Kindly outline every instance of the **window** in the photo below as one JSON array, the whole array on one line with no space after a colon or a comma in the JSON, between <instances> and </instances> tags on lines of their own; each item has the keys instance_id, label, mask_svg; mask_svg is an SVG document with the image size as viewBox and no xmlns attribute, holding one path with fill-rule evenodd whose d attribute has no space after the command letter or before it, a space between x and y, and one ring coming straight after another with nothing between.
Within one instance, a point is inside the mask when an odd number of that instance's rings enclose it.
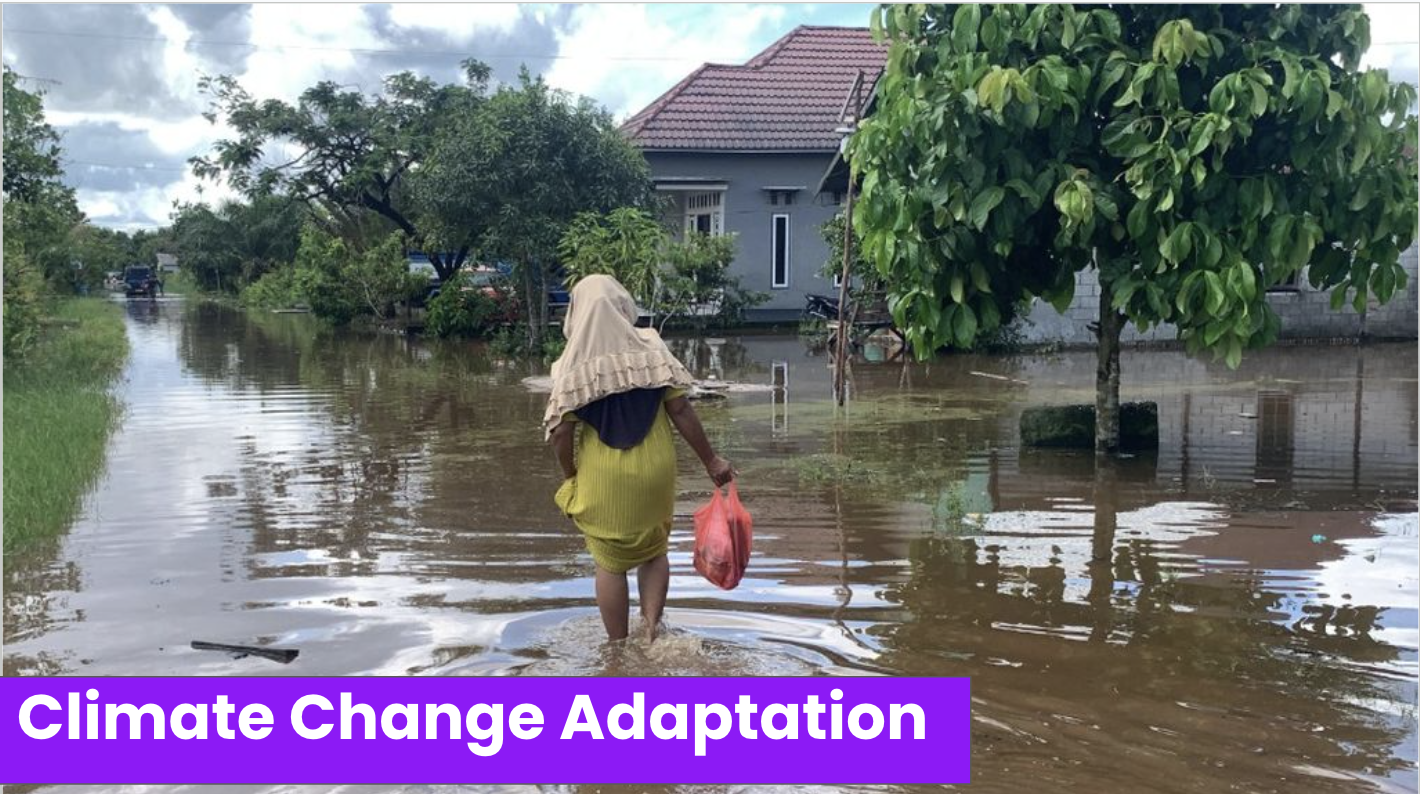
<instances>
[{"instance_id":1,"label":"window","mask_svg":"<svg viewBox=\"0 0 1420 794\"><path fill-rule=\"evenodd\" d=\"M723 233L723 191L688 193L685 200L685 229L687 233L698 233L708 235L719 235Z\"/></svg>"},{"instance_id":2,"label":"window","mask_svg":"<svg viewBox=\"0 0 1420 794\"><path fill-rule=\"evenodd\" d=\"M789 284L789 216L785 214L772 215L771 245L772 267L772 274L771 287L777 289L787 288Z\"/></svg>"}]
</instances>

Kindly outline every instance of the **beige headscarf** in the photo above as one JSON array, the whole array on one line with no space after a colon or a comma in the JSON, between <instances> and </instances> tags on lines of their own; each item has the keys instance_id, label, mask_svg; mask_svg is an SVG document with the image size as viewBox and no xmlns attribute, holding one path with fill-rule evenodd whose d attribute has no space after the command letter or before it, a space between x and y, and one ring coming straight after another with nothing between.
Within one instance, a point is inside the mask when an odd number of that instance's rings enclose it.
<instances>
[{"instance_id":1,"label":"beige headscarf","mask_svg":"<svg viewBox=\"0 0 1420 794\"><path fill-rule=\"evenodd\" d=\"M654 329L635 327L638 311L634 299L616 279L605 275L592 275L581 279L571 291L569 309L562 328L568 341L562 356L552 365L552 389L544 419L544 434L549 436L564 415L607 396L639 388L690 387L694 381L688 370L670 351Z\"/></svg>"}]
</instances>

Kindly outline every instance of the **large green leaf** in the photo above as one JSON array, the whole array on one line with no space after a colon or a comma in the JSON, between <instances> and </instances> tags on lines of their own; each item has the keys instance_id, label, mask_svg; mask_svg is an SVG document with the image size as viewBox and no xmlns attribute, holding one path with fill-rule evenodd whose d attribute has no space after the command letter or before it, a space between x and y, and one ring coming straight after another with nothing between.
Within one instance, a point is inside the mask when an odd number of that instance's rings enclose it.
<instances>
[{"instance_id":1,"label":"large green leaf","mask_svg":"<svg viewBox=\"0 0 1420 794\"><path fill-rule=\"evenodd\" d=\"M956 53L960 54L976 50L978 31L981 22L981 6L976 4L965 4L960 6L954 15L952 26L952 37L953 47Z\"/></svg>"},{"instance_id":2,"label":"large green leaf","mask_svg":"<svg viewBox=\"0 0 1420 794\"><path fill-rule=\"evenodd\" d=\"M1005 192L1001 186L992 186L977 194L973 200L969 212L969 219L972 226L978 229L984 228L989 215L1003 200Z\"/></svg>"}]
</instances>

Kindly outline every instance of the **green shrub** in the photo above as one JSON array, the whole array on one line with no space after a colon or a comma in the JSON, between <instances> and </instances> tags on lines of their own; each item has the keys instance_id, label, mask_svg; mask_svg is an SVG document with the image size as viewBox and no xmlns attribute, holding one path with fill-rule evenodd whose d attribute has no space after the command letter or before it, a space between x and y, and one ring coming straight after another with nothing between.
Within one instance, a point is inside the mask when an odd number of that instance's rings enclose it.
<instances>
[{"instance_id":1,"label":"green shrub","mask_svg":"<svg viewBox=\"0 0 1420 794\"><path fill-rule=\"evenodd\" d=\"M43 287L43 278L31 265L23 254L7 252L3 259L3 334L4 356L7 363L20 361L25 357L37 339L40 328L40 292Z\"/></svg>"},{"instance_id":2,"label":"green shrub","mask_svg":"<svg viewBox=\"0 0 1420 794\"><path fill-rule=\"evenodd\" d=\"M559 330L552 329L540 339L530 342L526 325L500 327L489 339L489 349L496 357L515 359L532 359L540 356L545 362L555 361L562 353L565 348L566 340Z\"/></svg>"},{"instance_id":3,"label":"green shrub","mask_svg":"<svg viewBox=\"0 0 1420 794\"><path fill-rule=\"evenodd\" d=\"M294 280L297 292L310 307L313 314L336 325L348 324L357 317L369 315L381 321L391 317L396 304L409 300L427 287L425 276L409 272L401 234L392 234L379 244L366 251L353 251L341 240L314 228L307 228L302 234L300 247L296 255Z\"/></svg>"},{"instance_id":4,"label":"green shrub","mask_svg":"<svg viewBox=\"0 0 1420 794\"><path fill-rule=\"evenodd\" d=\"M676 240L655 216L641 209L625 207L603 214L588 212L578 215L562 239L558 250L569 275L569 287L590 274L607 274L621 282L662 329L669 324L685 325L702 330L710 324L729 325L742 321L745 310L768 300L769 295L744 289L737 278L728 275L737 247L735 235L707 235L689 232L683 240ZM702 313L702 307L715 307L714 313Z\"/></svg>"},{"instance_id":5,"label":"green shrub","mask_svg":"<svg viewBox=\"0 0 1420 794\"><path fill-rule=\"evenodd\" d=\"M264 309L276 309L291 308L302 305L306 302L300 289L296 268L289 266L283 266L268 272L243 290L241 296L241 304L249 308Z\"/></svg>"},{"instance_id":6,"label":"green shrub","mask_svg":"<svg viewBox=\"0 0 1420 794\"><path fill-rule=\"evenodd\" d=\"M728 274L737 250L737 236L733 234L711 235L688 233L683 241L669 241L664 253L671 271L663 279L660 313L665 314L665 321L689 326L702 331L712 323L723 327L741 323L747 310L768 300L770 295L744 289L738 278ZM713 305L717 309L712 315L695 312L696 308Z\"/></svg>"},{"instance_id":7,"label":"green shrub","mask_svg":"<svg viewBox=\"0 0 1420 794\"><path fill-rule=\"evenodd\" d=\"M429 302L425 326L427 332L438 337L464 336L468 337L481 336L487 333L497 309L495 301L471 284L469 279L461 273L445 282L437 296Z\"/></svg>"},{"instance_id":8,"label":"green shrub","mask_svg":"<svg viewBox=\"0 0 1420 794\"><path fill-rule=\"evenodd\" d=\"M660 221L645 210L624 206L608 213L584 212L576 216L561 239L559 253L568 272L569 287L589 275L598 274L610 275L622 284L642 306L650 307L656 296L658 282L662 274L661 263L668 236Z\"/></svg>"}]
</instances>

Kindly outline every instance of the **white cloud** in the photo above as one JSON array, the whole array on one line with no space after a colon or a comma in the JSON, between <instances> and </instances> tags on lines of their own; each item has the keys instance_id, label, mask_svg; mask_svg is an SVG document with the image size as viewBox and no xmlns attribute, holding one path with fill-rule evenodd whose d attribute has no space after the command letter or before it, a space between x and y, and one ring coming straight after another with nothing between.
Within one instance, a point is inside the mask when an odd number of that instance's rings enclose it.
<instances>
[{"instance_id":1,"label":"white cloud","mask_svg":"<svg viewBox=\"0 0 1420 794\"><path fill-rule=\"evenodd\" d=\"M604 101L618 117L635 113L705 62L741 63L759 50L764 27L781 23L787 13L783 5L721 6L690 15L679 12L674 23L668 20L665 7L636 4L590 4L577 7L565 32L558 37L561 57L546 76L551 85Z\"/></svg>"},{"instance_id":2,"label":"white cloud","mask_svg":"<svg viewBox=\"0 0 1420 794\"><path fill-rule=\"evenodd\" d=\"M127 131L143 131L160 151L172 155L174 160L183 160L192 155L206 151L215 140L230 134L230 128L223 123L213 125L200 115L178 120L161 120L125 113L87 113L71 111L47 111L46 115L51 124L57 127L66 127L86 123L99 123L110 122Z\"/></svg>"},{"instance_id":3,"label":"white cloud","mask_svg":"<svg viewBox=\"0 0 1420 794\"><path fill-rule=\"evenodd\" d=\"M458 37L470 37L478 32L494 30L507 32L513 28L521 13L520 5L515 3L395 3L390 6L389 15L392 22L401 27L418 28L443 32Z\"/></svg>"},{"instance_id":4,"label":"white cloud","mask_svg":"<svg viewBox=\"0 0 1420 794\"><path fill-rule=\"evenodd\" d=\"M192 37L189 29L168 7L156 6L149 9L148 18L158 29L160 37L166 39L163 48L163 74L173 94L181 98L197 101L199 97L198 82L200 75L206 68L204 61L187 48L186 41Z\"/></svg>"},{"instance_id":5,"label":"white cloud","mask_svg":"<svg viewBox=\"0 0 1420 794\"><path fill-rule=\"evenodd\" d=\"M344 4L259 3L251 6L251 27L255 42L283 46L279 49L254 50L248 59L247 71L238 78L244 88L257 97L293 100L306 88L316 83L357 67L356 54L349 49L378 49L386 45L371 28L367 17L359 6ZM362 74L371 91L380 84L379 74Z\"/></svg>"},{"instance_id":6,"label":"white cloud","mask_svg":"<svg viewBox=\"0 0 1420 794\"><path fill-rule=\"evenodd\" d=\"M214 205L237 196L224 185L198 181L190 173L180 181L164 186L151 186L121 192L89 190L80 186L75 193L81 210L89 217L102 225L129 230L167 225L175 202L191 202L204 201Z\"/></svg>"}]
</instances>

